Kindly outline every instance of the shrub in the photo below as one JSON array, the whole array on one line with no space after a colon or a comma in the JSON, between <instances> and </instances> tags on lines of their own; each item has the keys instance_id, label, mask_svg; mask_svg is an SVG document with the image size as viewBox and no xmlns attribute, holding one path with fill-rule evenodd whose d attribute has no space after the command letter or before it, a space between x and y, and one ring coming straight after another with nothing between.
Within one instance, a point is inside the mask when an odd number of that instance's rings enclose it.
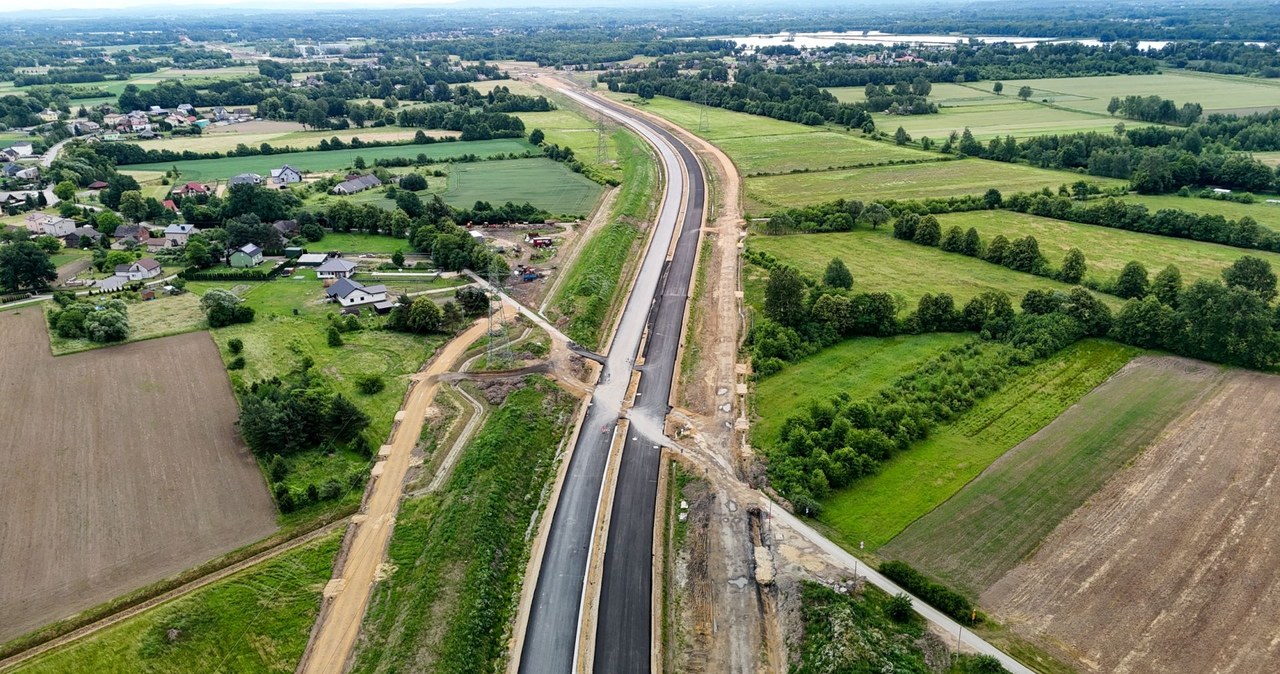
<instances>
[{"instance_id":1,"label":"shrub","mask_svg":"<svg viewBox=\"0 0 1280 674\"><path fill-rule=\"evenodd\" d=\"M892 619L898 622L906 622L910 620L914 614L911 599L906 593L899 593L888 600L885 609L887 614Z\"/></svg>"},{"instance_id":2,"label":"shrub","mask_svg":"<svg viewBox=\"0 0 1280 674\"><path fill-rule=\"evenodd\" d=\"M278 507L282 513L291 513L296 507L295 501L292 493L285 484L281 482L277 482L274 486L273 493Z\"/></svg>"},{"instance_id":3,"label":"shrub","mask_svg":"<svg viewBox=\"0 0 1280 674\"><path fill-rule=\"evenodd\" d=\"M319 500L332 500L341 496L343 491L343 486L336 480L331 478L320 486L319 495Z\"/></svg>"},{"instance_id":4,"label":"shrub","mask_svg":"<svg viewBox=\"0 0 1280 674\"><path fill-rule=\"evenodd\" d=\"M288 468L286 461L279 455L274 455L268 465L268 471L270 479L274 483L282 482L287 474Z\"/></svg>"},{"instance_id":5,"label":"shrub","mask_svg":"<svg viewBox=\"0 0 1280 674\"><path fill-rule=\"evenodd\" d=\"M330 347L343 347L344 341L336 325L330 325L327 332L327 342Z\"/></svg>"},{"instance_id":6,"label":"shrub","mask_svg":"<svg viewBox=\"0 0 1280 674\"><path fill-rule=\"evenodd\" d=\"M364 374L357 381L357 387L360 392L367 395L373 395L385 389L385 382L382 376L377 374Z\"/></svg>"},{"instance_id":7,"label":"shrub","mask_svg":"<svg viewBox=\"0 0 1280 674\"><path fill-rule=\"evenodd\" d=\"M245 358L241 355L233 359L228 365L228 370L240 370L244 368L246 364Z\"/></svg>"},{"instance_id":8,"label":"shrub","mask_svg":"<svg viewBox=\"0 0 1280 674\"><path fill-rule=\"evenodd\" d=\"M922 600L928 603L954 619L966 625L973 625L980 621L975 614L972 604L960 594L938 583L931 581L906 563L895 561L888 561L881 564L879 569L882 574Z\"/></svg>"},{"instance_id":9,"label":"shrub","mask_svg":"<svg viewBox=\"0 0 1280 674\"><path fill-rule=\"evenodd\" d=\"M233 338L228 341L228 349L230 353L234 355L239 354L243 351L244 344L242 338Z\"/></svg>"}]
</instances>

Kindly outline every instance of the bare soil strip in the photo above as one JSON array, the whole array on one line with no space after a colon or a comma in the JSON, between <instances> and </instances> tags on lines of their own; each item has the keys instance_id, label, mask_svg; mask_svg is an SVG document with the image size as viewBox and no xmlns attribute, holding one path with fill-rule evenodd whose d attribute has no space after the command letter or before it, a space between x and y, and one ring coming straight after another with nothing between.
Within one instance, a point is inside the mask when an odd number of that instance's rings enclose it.
<instances>
[{"instance_id":1,"label":"bare soil strip","mask_svg":"<svg viewBox=\"0 0 1280 674\"><path fill-rule=\"evenodd\" d=\"M236 432L237 407L217 348L206 332L192 333L55 358L51 356L42 310L38 306L0 314L0 402L0 427L6 430L0 449L6 470L0 480L0 626L0 642L157 581L270 535L276 528L275 509L258 466Z\"/></svg>"},{"instance_id":2,"label":"bare soil strip","mask_svg":"<svg viewBox=\"0 0 1280 674\"><path fill-rule=\"evenodd\" d=\"M1273 524L1280 518L1280 453L1275 452L1280 431L1280 376L1233 370L1206 402L1169 427L1164 436L1064 522L1044 542L1037 553L998 582L981 597L1012 628L1070 656L1086 671L1129 673L1162 672L1260 672L1280 669L1280 645L1275 626L1280 623L1280 529Z\"/></svg>"}]
</instances>

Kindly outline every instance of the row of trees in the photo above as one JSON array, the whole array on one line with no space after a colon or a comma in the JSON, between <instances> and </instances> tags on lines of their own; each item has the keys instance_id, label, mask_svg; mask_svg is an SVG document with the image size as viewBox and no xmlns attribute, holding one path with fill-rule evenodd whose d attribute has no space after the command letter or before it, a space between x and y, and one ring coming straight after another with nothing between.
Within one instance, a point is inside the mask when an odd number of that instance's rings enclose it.
<instances>
[{"instance_id":1,"label":"row of trees","mask_svg":"<svg viewBox=\"0 0 1280 674\"><path fill-rule=\"evenodd\" d=\"M1119 114L1125 118L1147 122L1189 126L1199 120L1203 113L1203 107L1197 103L1185 103L1180 109L1174 101L1154 95L1144 96L1129 95L1123 98L1111 97L1106 110L1112 115Z\"/></svg>"}]
</instances>

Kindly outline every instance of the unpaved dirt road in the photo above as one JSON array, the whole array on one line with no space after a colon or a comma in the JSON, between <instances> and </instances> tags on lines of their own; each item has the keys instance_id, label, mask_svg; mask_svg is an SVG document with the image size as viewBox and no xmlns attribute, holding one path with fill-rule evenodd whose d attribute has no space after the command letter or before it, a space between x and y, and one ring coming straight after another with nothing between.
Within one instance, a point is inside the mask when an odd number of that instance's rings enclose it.
<instances>
[{"instance_id":1,"label":"unpaved dirt road","mask_svg":"<svg viewBox=\"0 0 1280 674\"><path fill-rule=\"evenodd\" d=\"M217 347L204 331L52 358L41 306L0 313L0 428L5 429L0 451L4 466L0 488L0 642L158 580L265 537L276 529L275 511L261 472L234 427L238 411Z\"/></svg>"},{"instance_id":2,"label":"unpaved dirt road","mask_svg":"<svg viewBox=\"0 0 1280 674\"><path fill-rule=\"evenodd\" d=\"M298 671L309 674L339 674L344 671L360 629L372 589L383 561L403 494L405 477L410 467L412 451L418 441L427 410L432 404L439 385L439 376L449 371L471 344L486 334L488 321L482 319L442 347L425 369L414 376L412 387L400 412L389 444L380 450L387 455L375 464L374 475L362 512L352 518L353 526L331 581L324 591L324 603ZM515 312L505 303L502 309L506 318Z\"/></svg>"},{"instance_id":3,"label":"unpaved dirt road","mask_svg":"<svg viewBox=\"0 0 1280 674\"><path fill-rule=\"evenodd\" d=\"M1280 515L1280 376L1233 370L1203 404L1172 424L1161 438L1055 530L1032 557L985 592L981 600L1014 630L1068 655L1085 671L1126 673L1201 672L1280 672L1280 529L1275 524Z\"/></svg>"}]
</instances>

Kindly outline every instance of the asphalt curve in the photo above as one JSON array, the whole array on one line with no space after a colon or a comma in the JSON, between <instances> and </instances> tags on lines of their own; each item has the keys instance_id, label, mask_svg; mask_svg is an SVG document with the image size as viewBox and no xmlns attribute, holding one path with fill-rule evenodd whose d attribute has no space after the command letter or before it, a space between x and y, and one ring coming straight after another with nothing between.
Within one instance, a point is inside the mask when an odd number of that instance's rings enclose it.
<instances>
[{"instance_id":1,"label":"asphalt curve","mask_svg":"<svg viewBox=\"0 0 1280 674\"><path fill-rule=\"evenodd\" d=\"M630 416L643 426L660 429L670 395L705 200L705 181L694 153L670 134L629 113L626 109L593 97L568 94L580 102L614 117L640 134L658 151L666 177L664 201L646 254L629 297L577 441L555 509L537 581L518 671L528 674L551 674L574 671L584 583L608 455L633 359L646 328L649 334L636 405ZM601 589L595 670L602 672L649 671L651 634L652 542L660 438L647 438L634 429L626 440L618 478ZM665 258L679 224L676 248L669 263Z\"/></svg>"}]
</instances>

